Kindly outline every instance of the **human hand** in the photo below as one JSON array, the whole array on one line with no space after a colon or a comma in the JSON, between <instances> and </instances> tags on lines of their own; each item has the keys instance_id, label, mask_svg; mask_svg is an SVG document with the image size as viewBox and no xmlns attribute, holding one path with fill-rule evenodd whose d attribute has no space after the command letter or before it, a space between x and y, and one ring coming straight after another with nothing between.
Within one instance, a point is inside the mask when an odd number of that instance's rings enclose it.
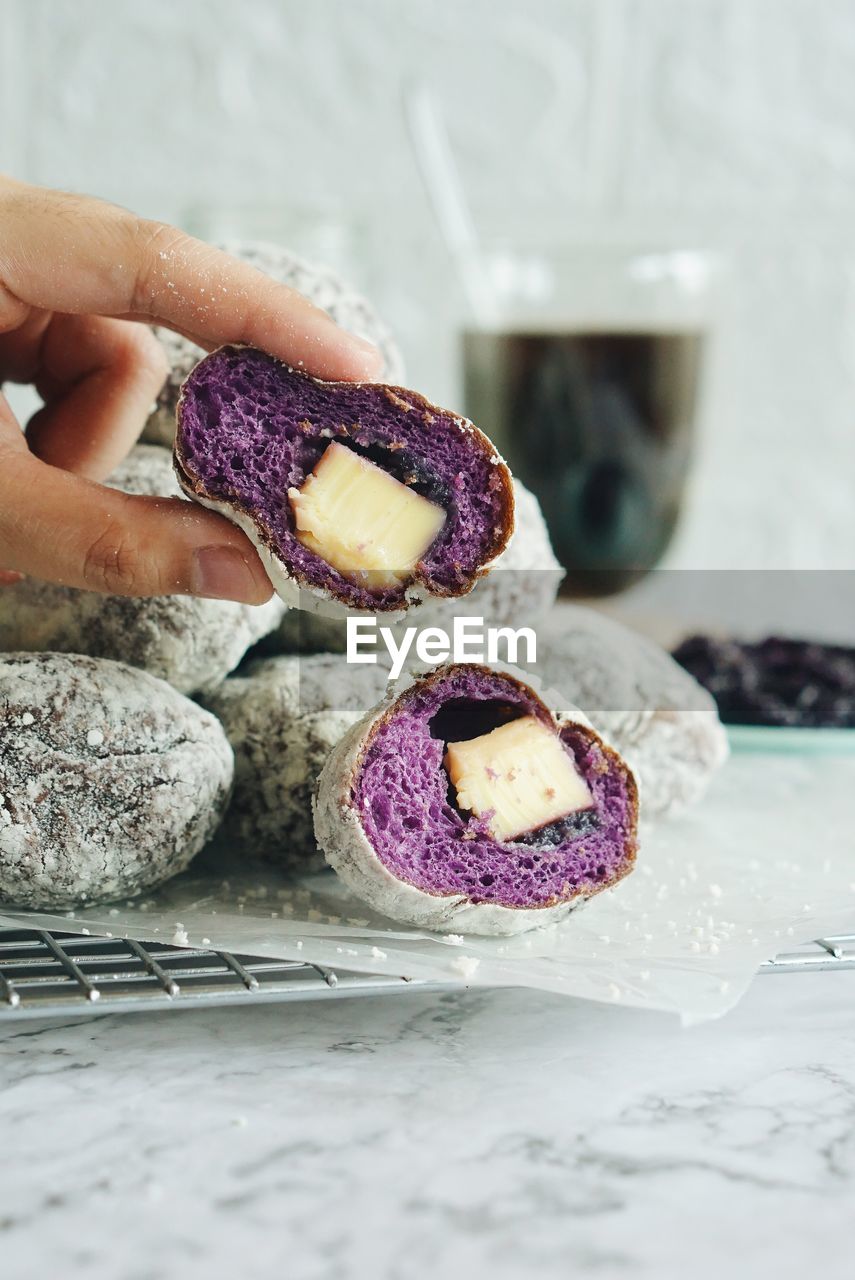
<instances>
[{"instance_id":1,"label":"human hand","mask_svg":"<svg viewBox=\"0 0 855 1280\"><path fill-rule=\"evenodd\" d=\"M167 373L164 353L147 325L155 322L180 332L208 350L227 342L247 342L321 377L338 380L369 379L379 373L382 361L375 347L345 332L305 298L250 267L168 225L143 220L122 209L94 199L33 187L0 176L0 381L32 383L45 402L23 432L0 392L0 583L12 583L25 574L79 588L124 595L193 594L262 604L271 594L270 583L248 538L223 517L180 499L129 496L96 483L106 478L135 442Z\"/></svg>"}]
</instances>

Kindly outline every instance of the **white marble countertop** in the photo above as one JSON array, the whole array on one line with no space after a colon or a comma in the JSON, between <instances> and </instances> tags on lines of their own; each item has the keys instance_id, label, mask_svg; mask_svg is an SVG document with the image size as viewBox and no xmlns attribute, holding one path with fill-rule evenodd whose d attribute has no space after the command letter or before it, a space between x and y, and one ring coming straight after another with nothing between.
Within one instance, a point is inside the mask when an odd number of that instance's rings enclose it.
<instances>
[{"instance_id":1,"label":"white marble countertop","mask_svg":"<svg viewBox=\"0 0 855 1280\"><path fill-rule=\"evenodd\" d=\"M61 1276L66 1280L161 1280L165 1277L311 1278L526 1277L763 1278L850 1277L855 1211L855 972L760 976L739 1008L723 1020L684 1031L670 1018L524 991L471 991L218 1010L101 1017L54 1024L14 1023L0 1030L0 1272L8 1280Z\"/></svg>"}]
</instances>

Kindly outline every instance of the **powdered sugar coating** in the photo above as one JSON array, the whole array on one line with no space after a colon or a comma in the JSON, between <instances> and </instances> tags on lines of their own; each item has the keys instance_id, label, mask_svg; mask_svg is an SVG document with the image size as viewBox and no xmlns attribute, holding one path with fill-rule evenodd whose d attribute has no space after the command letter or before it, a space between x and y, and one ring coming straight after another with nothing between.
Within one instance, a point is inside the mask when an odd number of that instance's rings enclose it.
<instances>
[{"instance_id":1,"label":"powdered sugar coating","mask_svg":"<svg viewBox=\"0 0 855 1280\"><path fill-rule=\"evenodd\" d=\"M236 854L263 858L296 871L320 870L326 865L314 838L311 809L311 793L328 753L349 727L383 696L386 688L385 671L375 666L348 666L340 655L318 655L310 657L279 657L251 662L204 699L204 703L221 721L235 753L235 780L233 794L221 831L222 838Z\"/></svg>"},{"instance_id":2,"label":"powdered sugar coating","mask_svg":"<svg viewBox=\"0 0 855 1280\"><path fill-rule=\"evenodd\" d=\"M634 779L617 755L572 711L557 721L533 690L510 674L476 666L451 666L437 669L355 725L332 752L318 780L314 828L328 861L357 893L392 918L444 931L514 933L566 915L569 908L628 874L635 858L637 803ZM489 836L483 821L461 814L452 803L443 764L444 740L435 728L438 715L451 711L472 718L493 702L509 708L512 715L532 714L557 730L595 797L595 814L566 819L536 836L501 843Z\"/></svg>"},{"instance_id":3,"label":"powdered sugar coating","mask_svg":"<svg viewBox=\"0 0 855 1280\"><path fill-rule=\"evenodd\" d=\"M382 381L401 384L406 378L401 353L390 332L367 300L348 285L330 268L308 262L280 246L257 241L226 241L217 246L274 279L299 292L324 311L342 328L373 343L383 355ZM170 372L144 430L142 439L172 447L175 435L175 413L181 385L192 369L207 353L184 336L156 326L154 332L163 345L170 367Z\"/></svg>"},{"instance_id":4,"label":"powdered sugar coating","mask_svg":"<svg viewBox=\"0 0 855 1280\"><path fill-rule=\"evenodd\" d=\"M260 606L185 596L138 598L106 595L28 579L9 587L0 587L0 650L75 652L123 661L168 681L183 692L191 693L215 686L238 664L249 647L275 627L286 610L277 597ZM110 477L110 486L132 494L181 497L167 450L153 446L138 445Z\"/></svg>"},{"instance_id":5,"label":"powdered sugar coating","mask_svg":"<svg viewBox=\"0 0 855 1280\"><path fill-rule=\"evenodd\" d=\"M16 907L49 909L124 896L153 887L184 869L213 833L224 810L232 778L233 754L217 720L160 680L119 663L72 655L15 653L0 658L0 900Z\"/></svg>"},{"instance_id":6,"label":"powdered sugar coating","mask_svg":"<svg viewBox=\"0 0 855 1280\"><path fill-rule=\"evenodd\" d=\"M510 473L490 443L471 423L433 405L413 391L378 383L324 383L250 347L223 347L197 365L181 391L175 451L176 473L186 494L228 516L253 538L274 584L288 602L312 608L315 602L334 601L339 608L398 613L407 607L412 595L462 596L504 549L513 531L513 494ZM298 540L287 490L300 487L333 438L379 462L385 469L446 509L446 523L414 570L410 581L374 590L342 574Z\"/></svg>"},{"instance_id":7,"label":"powdered sugar coating","mask_svg":"<svg viewBox=\"0 0 855 1280\"><path fill-rule=\"evenodd\" d=\"M538 661L535 668L544 684L583 708L598 729L607 735L634 770L639 781L643 813L647 816L668 816L701 799L712 777L728 757L727 738L711 696L656 643L589 608L561 603L539 631Z\"/></svg>"},{"instance_id":8,"label":"powdered sugar coating","mask_svg":"<svg viewBox=\"0 0 855 1280\"><path fill-rule=\"evenodd\" d=\"M414 607L408 617L409 622L422 628L432 626L451 627L455 615L482 616L490 626L536 626L554 604L564 572L553 552L544 518L537 498L514 477L515 515L514 532L506 549L495 561L489 573L478 579L470 593L461 599L428 599ZM344 652L346 648L346 621L292 608L286 612L278 628L261 641L262 650L272 653Z\"/></svg>"}]
</instances>

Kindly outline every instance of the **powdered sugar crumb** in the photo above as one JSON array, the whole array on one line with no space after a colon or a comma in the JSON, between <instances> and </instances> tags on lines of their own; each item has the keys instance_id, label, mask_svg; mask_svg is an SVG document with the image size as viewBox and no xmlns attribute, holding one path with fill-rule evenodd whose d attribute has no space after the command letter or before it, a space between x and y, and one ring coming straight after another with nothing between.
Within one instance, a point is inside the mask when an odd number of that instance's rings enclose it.
<instances>
[{"instance_id":1,"label":"powdered sugar crumb","mask_svg":"<svg viewBox=\"0 0 855 1280\"><path fill-rule=\"evenodd\" d=\"M450 963L451 969L462 976L466 980L472 978L480 965L480 959L472 956L460 956Z\"/></svg>"}]
</instances>

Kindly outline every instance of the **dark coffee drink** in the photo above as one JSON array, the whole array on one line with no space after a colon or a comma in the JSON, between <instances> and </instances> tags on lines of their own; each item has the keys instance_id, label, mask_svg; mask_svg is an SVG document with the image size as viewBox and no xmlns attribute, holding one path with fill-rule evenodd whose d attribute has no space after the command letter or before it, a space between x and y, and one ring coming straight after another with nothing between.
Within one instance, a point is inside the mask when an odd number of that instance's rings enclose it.
<instances>
[{"instance_id":1,"label":"dark coffee drink","mask_svg":"<svg viewBox=\"0 0 855 1280\"><path fill-rule=\"evenodd\" d=\"M567 572L565 591L571 594L605 594L619 590L658 562L674 530L690 458L703 338L700 332L647 331L511 332L470 332L464 335L465 412L493 438L514 472L540 498L555 550Z\"/></svg>"}]
</instances>

